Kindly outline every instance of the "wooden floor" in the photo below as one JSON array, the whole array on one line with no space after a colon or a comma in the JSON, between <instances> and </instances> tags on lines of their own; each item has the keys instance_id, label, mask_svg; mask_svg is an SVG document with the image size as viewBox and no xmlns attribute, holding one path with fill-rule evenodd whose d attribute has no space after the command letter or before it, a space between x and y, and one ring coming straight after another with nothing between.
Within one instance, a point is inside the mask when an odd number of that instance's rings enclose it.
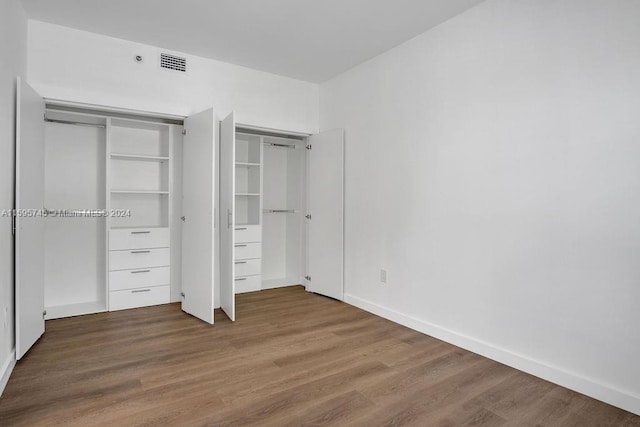
<instances>
[{"instance_id":1,"label":"wooden floor","mask_svg":"<svg viewBox=\"0 0 640 427\"><path fill-rule=\"evenodd\" d=\"M367 426L390 425L445 426L473 425L502 426L640 426L640 417L589 398L336 301L305 292L300 286L238 295L237 322L232 323L218 312L213 328L181 312L177 304L49 321L46 333L25 358L18 363L0 402L0 425L102 425L115 426L138 425L242 425L279 426L354 425Z\"/></svg>"}]
</instances>

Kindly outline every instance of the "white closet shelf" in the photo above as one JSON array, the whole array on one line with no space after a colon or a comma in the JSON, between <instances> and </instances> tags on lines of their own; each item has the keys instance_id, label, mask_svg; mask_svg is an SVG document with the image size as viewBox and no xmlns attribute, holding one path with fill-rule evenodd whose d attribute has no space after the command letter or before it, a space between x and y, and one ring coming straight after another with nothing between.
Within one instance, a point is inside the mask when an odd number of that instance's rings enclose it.
<instances>
[{"instance_id":1,"label":"white closet shelf","mask_svg":"<svg viewBox=\"0 0 640 427\"><path fill-rule=\"evenodd\" d=\"M111 158L115 159L134 160L158 161L168 161L170 157L166 156L160 156L142 155L138 154L116 153L111 153Z\"/></svg>"},{"instance_id":2,"label":"white closet shelf","mask_svg":"<svg viewBox=\"0 0 640 427\"><path fill-rule=\"evenodd\" d=\"M138 130L138 129L149 130L166 130L171 126L166 123L154 122L147 120L143 119L125 118L112 118L112 125L113 127L133 129Z\"/></svg>"},{"instance_id":3,"label":"white closet shelf","mask_svg":"<svg viewBox=\"0 0 640 427\"><path fill-rule=\"evenodd\" d=\"M91 301L87 302L65 305L46 307L46 320L89 314L107 311L106 301Z\"/></svg>"},{"instance_id":4,"label":"white closet shelf","mask_svg":"<svg viewBox=\"0 0 640 427\"><path fill-rule=\"evenodd\" d=\"M133 226L127 225L129 226L111 226L110 229L113 230L124 230L133 229L131 230L140 229L166 229L170 227L166 226L160 226L156 225L144 226L137 225L139 226Z\"/></svg>"},{"instance_id":5,"label":"white closet shelf","mask_svg":"<svg viewBox=\"0 0 640 427\"><path fill-rule=\"evenodd\" d=\"M268 279L262 280L262 289L271 289L280 287L297 285L301 284L301 280L293 278L279 278L275 279Z\"/></svg>"},{"instance_id":6,"label":"white closet shelf","mask_svg":"<svg viewBox=\"0 0 640 427\"><path fill-rule=\"evenodd\" d=\"M112 189L111 192L113 194L151 194L168 195L170 191L154 190L120 190Z\"/></svg>"},{"instance_id":7,"label":"white closet shelf","mask_svg":"<svg viewBox=\"0 0 640 427\"><path fill-rule=\"evenodd\" d=\"M238 167L260 167L260 163L242 162L237 162L234 164Z\"/></svg>"}]
</instances>

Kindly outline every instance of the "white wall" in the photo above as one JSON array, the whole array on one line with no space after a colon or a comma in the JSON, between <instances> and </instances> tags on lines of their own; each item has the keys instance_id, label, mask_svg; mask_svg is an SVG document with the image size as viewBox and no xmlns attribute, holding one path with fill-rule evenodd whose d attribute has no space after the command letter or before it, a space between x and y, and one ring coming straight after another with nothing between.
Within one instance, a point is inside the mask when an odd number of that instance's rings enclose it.
<instances>
[{"instance_id":1,"label":"white wall","mask_svg":"<svg viewBox=\"0 0 640 427\"><path fill-rule=\"evenodd\" d=\"M16 75L26 76L27 27L26 16L18 0L1 0L0 5L0 82L0 211L14 209L15 120L15 87ZM0 216L0 394L4 388L6 380L15 360L14 319L13 249L12 222L10 216Z\"/></svg>"},{"instance_id":2,"label":"white wall","mask_svg":"<svg viewBox=\"0 0 640 427\"><path fill-rule=\"evenodd\" d=\"M187 54L188 73L184 74L159 68L159 54L164 49L36 21L30 20L28 53L29 67L28 82L45 97L146 111L182 115L187 115L214 106L219 116L224 116L234 109L237 113L237 121L241 123L299 132L316 132L318 127L318 85ZM134 61L134 55L142 55L145 61L140 64Z\"/></svg>"},{"instance_id":3,"label":"white wall","mask_svg":"<svg viewBox=\"0 0 640 427\"><path fill-rule=\"evenodd\" d=\"M640 118L640 2L633 0L490 0L430 31L321 85L320 129L346 128L345 278L347 301L640 414L640 306ZM389 269L389 285L379 284L379 268Z\"/></svg>"}]
</instances>

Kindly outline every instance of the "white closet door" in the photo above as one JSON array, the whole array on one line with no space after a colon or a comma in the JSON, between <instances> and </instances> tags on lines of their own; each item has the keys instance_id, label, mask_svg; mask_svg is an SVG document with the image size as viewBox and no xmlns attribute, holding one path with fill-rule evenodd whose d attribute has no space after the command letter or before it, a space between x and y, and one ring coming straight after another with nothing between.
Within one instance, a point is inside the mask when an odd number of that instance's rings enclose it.
<instances>
[{"instance_id":1,"label":"white closet door","mask_svg":"<svg viewBox=\"0 0 640 427\"><path fill-rule=\"evenodd\" d=\"M311 149L308 156L308 209L311 219L307 220L308 228L308 274L311 278L308 282L308 290L343 301L343 203L344 135L342 128L317 134L310 137Z\"/></svg>"},{"instance_id":2,"label":"white closet door","mask_svg":"<svg viewBox=\"0 0 640 427\"><path fill-rule=\"evenodd\" d=\"M44 255L45 237L44 218L41 213L44 206L44 120L45 103L41 96L18 77L17 88L16 115L16 207L17 211L15 245L16 315L16 357L20 360L44 332Z\"/></svg>"},{"instance_id":3,"label":"white closet door","mask_svg":"<svg viewBox=\"0 0 640 427\"><path fill-rule=\"evenodd\" d=\"M235 235L235 152L236 148L235 139L235 122L234 113L232 113L222 121L220 127L221 139L220 152L220 204L221 208L220 263L221 272L220 279L220 288L221 308L231 320L235 322L235 263L234 249Z\"/></svg>"},{"instance_id":4,"label":"white closet door","mask_svg":"<svg viewBox=\"0 0 640 427\"><path fill-rule=\"evenodd\" d=\"M216 123L213 108L188 117L185 121L186 133L183 146L183 208L184 222L182 226L182 289L183 295L182 310L210 324L214 324L214 266L215 246L214 231L215 163Z\"/></svg>"}]
</instances>

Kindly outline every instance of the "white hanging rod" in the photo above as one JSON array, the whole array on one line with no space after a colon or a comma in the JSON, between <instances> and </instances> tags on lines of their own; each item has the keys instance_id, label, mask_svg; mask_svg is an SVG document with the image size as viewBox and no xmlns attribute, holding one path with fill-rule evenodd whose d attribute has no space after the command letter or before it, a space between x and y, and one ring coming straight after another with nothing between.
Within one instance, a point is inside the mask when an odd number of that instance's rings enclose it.
<instances>
[{"instance_id":1,"label":"white hanging rod","mask_svg":"<svg viewBox=\"0 0 640 427\"><path fill-rule=\"evenodd\" d=\"M295 145L291 144L284 144L278 143L264 142L265 145L282 148L295 149L296 147Z\"/></svg>"},{"instance_id":2,"label":"white hanging rod","mask_svg":"<svg viewBox=\"0 0 640 427\"><path fill-rule=\"evenodd\" d=\"M289 209L263 209L263 213L297 213L297 210Z\"/></svg>"},{"instance_id":3,"label":"white hanging rod","mask_svg":"<svg viewBox=\"0 0 640 427\"><path fill-rule=\"evenodd\" d=\"M107 126L100 124L85 123L64 120L50 119L46 117L45 116L44 121L47 122L63 124L81 126L87 127L104 128Z\"/></svg>"}]
</instances>

